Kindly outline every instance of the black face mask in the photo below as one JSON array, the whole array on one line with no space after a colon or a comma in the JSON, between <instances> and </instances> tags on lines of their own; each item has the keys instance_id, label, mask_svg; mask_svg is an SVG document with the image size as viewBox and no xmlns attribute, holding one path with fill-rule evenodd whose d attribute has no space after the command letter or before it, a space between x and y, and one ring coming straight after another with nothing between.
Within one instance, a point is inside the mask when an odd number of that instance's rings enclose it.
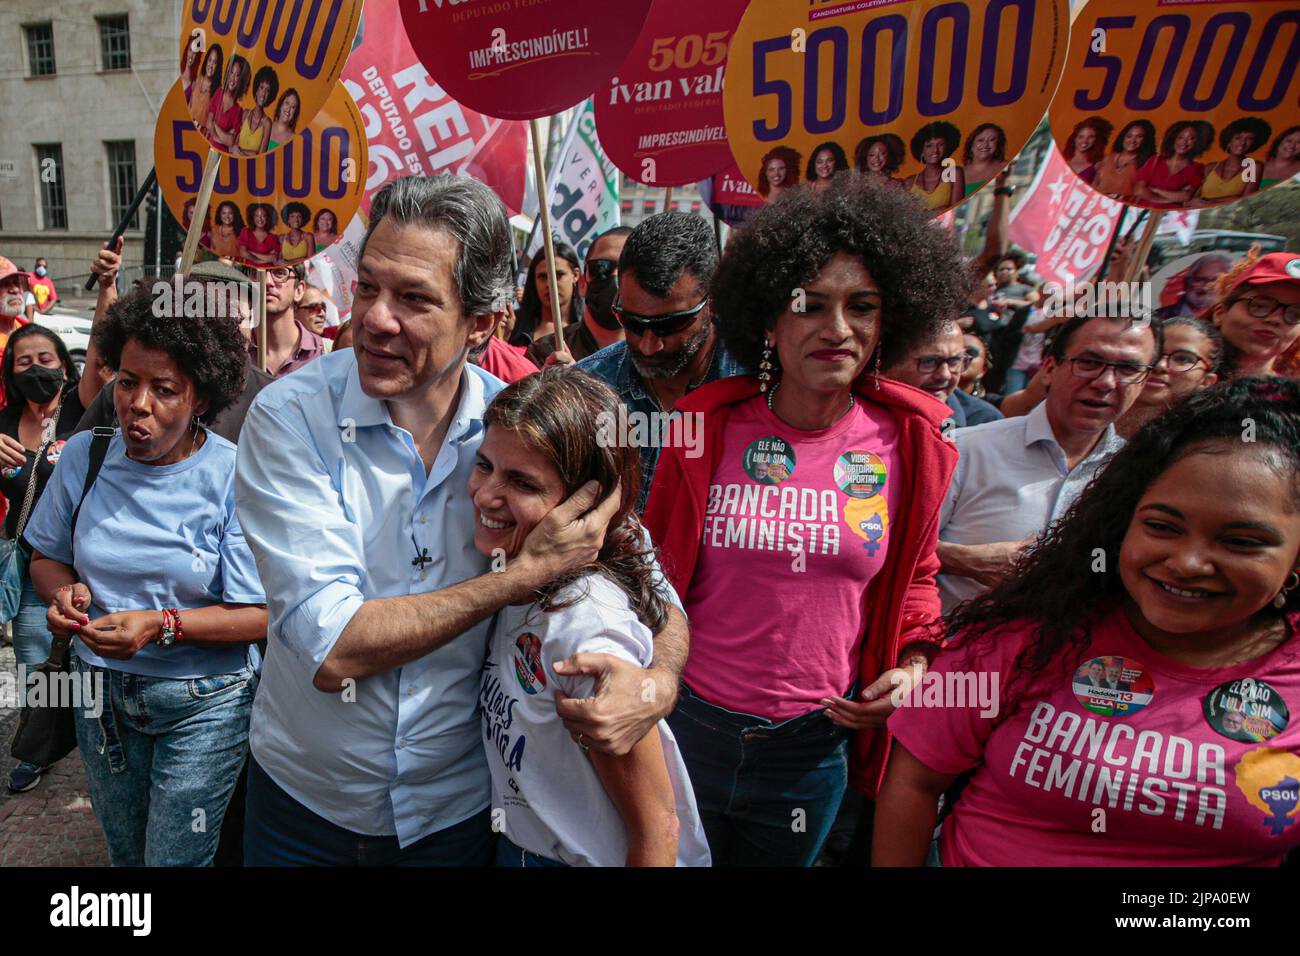
<instances>
[{"instance_id":1,"label":"black face mask","mask_svg":"<svg viewBox=\"0 0 1300 956\"><path fill-rule=\"evenodd\" d=\"M64 383L64 374L62 369L35 365L14 376L15 384L19 392L27 399L38 404L48 403L59 393Z\"/></svg>"},{"instance_id":2,"label":"black face mask","mask_svg":"<svg viewBox=\"0 0 1300 956\"><path fill-rule=\"evenodd\" d=\"M612 331L622 327L611 309L618 289L617 276L611 275L600 279L589 280L585 303L595 321L601 328Z\"/></svg>"}]
</instances>

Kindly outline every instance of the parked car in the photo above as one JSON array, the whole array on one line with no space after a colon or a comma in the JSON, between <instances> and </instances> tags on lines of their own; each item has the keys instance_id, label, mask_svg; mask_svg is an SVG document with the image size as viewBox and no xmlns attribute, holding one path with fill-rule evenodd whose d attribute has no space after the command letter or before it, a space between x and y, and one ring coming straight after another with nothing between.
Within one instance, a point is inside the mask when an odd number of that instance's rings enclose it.
<instances>
[{"instance_id":1,"label":"parked car","mask_svg":"<svg viewBox=\"0 0 1300 956\"><path fill-rule=\"evenodd\" d=\"M74 363L80 373L84 373L86 354L93 321L93 312L66 308L57 305L48 313L36 313L34 321L59 335L68 349Z\"/></svg>"}]
</instances>

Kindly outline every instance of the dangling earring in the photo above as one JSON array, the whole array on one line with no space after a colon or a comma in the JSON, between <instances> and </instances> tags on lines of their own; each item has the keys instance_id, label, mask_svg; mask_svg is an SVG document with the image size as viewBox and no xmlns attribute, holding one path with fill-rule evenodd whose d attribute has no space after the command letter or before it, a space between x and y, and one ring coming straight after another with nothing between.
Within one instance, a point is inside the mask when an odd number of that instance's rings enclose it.
<instances>
[{"instance_id":1,"label":"dangling earring","mask_svg":"<svg viewBox=\"0 0 1300 956\"><path fill-rule=\"evenodd\" d=\"M1287 602L1290 592L1300 585L1300 569L1291 573L1283 587L1275 597L1272 603L1274 607L1280 610L1284 608Z\"/></svg>"},{"instance_id":2,"label":"dangling earring","mask_svg":"<svg viewBox=\"0 0 1300 956\"><path fill-rule=\"evenodd\" d=\"M880 376L882 357L882 346L877 347L874 363L874 386L876 390L880 390Z\"/></svg>"},{"instance_id":3,"label":"dangling earring","mask_svg":"<svg viewBox=\"0 0 1300 956\"><path fill-rule=\"evenodd\" d=\"M760 384L760 393L766 393L768 389L771 378L771 371L773 367L771 360L772 356L772 351L770 346L765 339L764 347L760 364L758 377Z\"/></svg>"}]
</instances>

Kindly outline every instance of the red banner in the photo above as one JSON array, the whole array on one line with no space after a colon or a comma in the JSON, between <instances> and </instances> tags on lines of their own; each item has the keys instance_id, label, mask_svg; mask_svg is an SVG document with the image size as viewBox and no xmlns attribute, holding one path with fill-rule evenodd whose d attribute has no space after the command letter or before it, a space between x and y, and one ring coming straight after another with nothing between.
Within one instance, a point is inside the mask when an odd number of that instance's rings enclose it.
<instances>
[{"instance_id":1,"label":"red banner","mask_svg":"<svg viewBox=\"0 0 1300 956\"><path fill-rule=\"evenodd\" d=\"M512 215L520 213L525 189L527 137L526 124L487 117L464 107L434 82L411 48L396 4L370 4L365 8L358 44L348 61L342 77L362 115L369 144L369 161L362 212L368 214L372 195L388 181L403 174L430 175L447 172L472 176L490 186L501 198Z\"/></svg>"},{"instance_id":2,"label":"red banner","mask_svg":"<svg viewBox=\"0 0 1300 956\"><path fill-rule=\"evenodd\" d=\"M1064 285L1091 277L1099 269L1122 210L1122 204L1097 193L1076 176L1057 150L1050 149L1030 192L1012 213L1008 238L1023 248L1038 255L1035 269L1048 281Z\"/></svg>"}]
</instances>

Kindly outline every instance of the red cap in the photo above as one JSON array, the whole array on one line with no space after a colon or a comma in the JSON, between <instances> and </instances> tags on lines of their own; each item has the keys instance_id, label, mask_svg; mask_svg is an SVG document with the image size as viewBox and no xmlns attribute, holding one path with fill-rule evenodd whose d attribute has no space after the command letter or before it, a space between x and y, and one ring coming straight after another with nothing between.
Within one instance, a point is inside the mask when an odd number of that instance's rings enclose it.
<instances>
[{"instance_id":1,"label":"red cap","mask_svg":"<svg viewBox=\"0 0 1300 956\"><path fill-rule=\"evenodd\" d=\"M1251 286L1279 282L1291 282L1300 284L1300 254L1289 252L1275 252L1262 257L1250 268L1237 277L1228 291L1229 295L1243 286Z\"/></svg>"},{"instance_id":2,"label":"red cap","mask_svg":"<svg viewBox=\"0 0 1300 956\"><path fill-rule=\"evenodd\" d=\"M12 275L16 274L20 276L24 279L29 290L32 283L32 278L30 274L18 269L16 265L10 260L0 255L0 282Z\"/></svg>"}]
</instances>

